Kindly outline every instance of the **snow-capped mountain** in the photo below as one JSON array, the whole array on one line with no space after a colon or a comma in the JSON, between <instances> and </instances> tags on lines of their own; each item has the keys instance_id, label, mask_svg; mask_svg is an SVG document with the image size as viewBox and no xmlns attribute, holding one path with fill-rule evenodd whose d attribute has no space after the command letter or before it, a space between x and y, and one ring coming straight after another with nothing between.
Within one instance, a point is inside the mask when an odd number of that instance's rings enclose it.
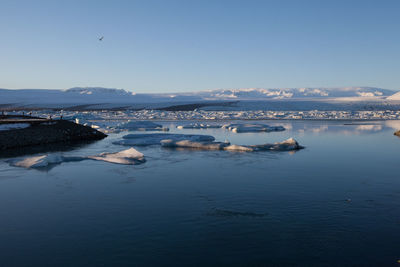
<instances>
[{"instance_id":1,"label":"snow-capped mountain","mask_svg":"<svg viewBox=\"0 0 400 267\"><path fill-rule=\"evenodd\" d=\"M99 96L101 95L106 96L104 95L111 96L129 96L134 94L123 89L106 88L98 87L74 87L63 91L69 94L91 95L95 95Z\"/></svg>"},{"instance_id":2,"label":"snow-capped mountain","mask_svg":"<svg viewBox=\"0 0 400 267\"><path fill-rule=\"evenodd\" d=\"M347 87L343 88L280 88L272 89L256 88L234 89L223 89L206 91L194 93L192 94L198 94L204 98L217 99L253 99L251 100L260 99L281 99L304 98L327 98L350 97L376 97L389 96L396 92L391 90L371 87Z\"/></svg>"},{"instance_id":3,"label":"snow-capped mountain","mask_svg":"<svg viewBox=\"0 0 400 267\"><path fill-rule=\"evenodd\" d=\"M398 100L400 97L399 93L391 90L371 87L320 88L275 88L271 89L259 88L229 89L219 89L194 92L152 94L134 93L123 89L119 89L95 87L76 87L64 90L34 89L22 89L18 90L0 89L0 104L10 104L18 106L47 104L45 106L64 106L92 104L126 104L151 103L191 103L203 101L221 101L236 100L234 101L249 100L255 101L264 100L275 100L286 101L299 99L306 100L319 100L328 102L331 100L349 99L362 101L365 100Z\"/></svg>"},{"instance_id":4,"label":"snow-capped mountain","mask_svg":"<svg viewBox=\"0 0 400 267\"><path fill-rule=\"evenodd\" d=\"M398 92L386 98L387 100L396 101L400 101L400 92Z\"/></svg>"}]
</instances>

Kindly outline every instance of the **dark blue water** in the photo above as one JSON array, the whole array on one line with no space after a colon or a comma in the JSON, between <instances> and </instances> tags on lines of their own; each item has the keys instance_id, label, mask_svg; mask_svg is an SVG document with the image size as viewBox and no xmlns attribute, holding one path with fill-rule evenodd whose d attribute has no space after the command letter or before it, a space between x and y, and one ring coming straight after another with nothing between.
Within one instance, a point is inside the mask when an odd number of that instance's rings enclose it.
<instances>
[{"instance_id":1,"label":"dark blue water","mask_svg":"<svg viewBox=\"0 0 400 267\"><path fill-rule=\"evenodd\" d=\"M346 125L342 122L287 122L278 123L289 129L278 133L236 134L221 129L199 130L172 130L178 132L213 134L219 140L229 139L234 144L256 144L279 141L292 137L307 148L296 153L280 152L235 153L223 151L175 151L155 146L136 149L145 154L147 161L144 165L130 166L93 161L69 162L44 171L12 167L4 162L0 163L0 266L195 266L396 266L400 256L400 166L399 162L400 138L393 136L394 129L400 128L400 122L369 122L364 125ZM105 151L112 152L127 148L110 144L124 134L115 134L104 140L65 153L71 155L87 155Z\"/></svg>"}]
</instances>

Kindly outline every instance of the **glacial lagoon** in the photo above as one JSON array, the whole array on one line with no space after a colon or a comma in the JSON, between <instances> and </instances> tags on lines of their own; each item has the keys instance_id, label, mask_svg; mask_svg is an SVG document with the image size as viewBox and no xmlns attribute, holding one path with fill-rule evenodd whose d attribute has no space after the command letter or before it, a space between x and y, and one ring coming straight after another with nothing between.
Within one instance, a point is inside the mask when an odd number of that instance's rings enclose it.
<instances>
[{"instance_id":1,"label":"glacial lagoon","mask_svg":"<svg viewBox=\"0 0 400 267\"><path fill-rule=\"evenodd\" d=\"M196 129L176 129L185 122L157 122L170 129L169 133L201 134L214 136L220 143L226 140L239 145L253 145L283 141L293 136L305 149L288 152L261 151L256 152L208 151L164 148L158 145L134 147L145 155L146 162L135 165L121 165L91 160L66 162L40 169L28 169L11 166L4 154L0 161L0 258L3 266L86 266L90 265L113 266L164 266L172 263L176 265L257 266L273 265L290 266L394 266L400 258L400 186L399 163L400 138L392 134L400 128L400 121L258 121L273 126L282 125L287 130L276 132L238 133L218 128ZM113 144L130 132L110 133L109 138L96 142L77 146L60 152L55 149L48 154L60 153L65 157L80 157L117 152L130 147Z\"/></svg>"}]
</instances>

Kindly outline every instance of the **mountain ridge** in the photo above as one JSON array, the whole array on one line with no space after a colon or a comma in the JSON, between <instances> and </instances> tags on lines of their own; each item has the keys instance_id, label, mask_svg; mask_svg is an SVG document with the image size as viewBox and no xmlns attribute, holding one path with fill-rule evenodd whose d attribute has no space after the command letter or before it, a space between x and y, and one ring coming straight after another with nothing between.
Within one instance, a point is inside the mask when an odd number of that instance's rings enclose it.
<instances>
[{"instance_id":1,"label":"mountain ridge","mask_svg":"<svg viewBox=\"0 0 400 267\"><path fill-rule=\"evenodd\" d=\"M48 104L67 103L82 104L105 103L146 103L181 102L237 100L297 100L295 99L306 100L343 100L348 99L357 101L368 100L400 100L400 92L374 87L354 87L314 88L251 88L229 89L216 89L192 92L170 93L136 93L124 89L95 87L75 87L67 89L0 89L0 104L18 103L21 104L39 104L44 103Z\"/></svg>"}]
</instances>

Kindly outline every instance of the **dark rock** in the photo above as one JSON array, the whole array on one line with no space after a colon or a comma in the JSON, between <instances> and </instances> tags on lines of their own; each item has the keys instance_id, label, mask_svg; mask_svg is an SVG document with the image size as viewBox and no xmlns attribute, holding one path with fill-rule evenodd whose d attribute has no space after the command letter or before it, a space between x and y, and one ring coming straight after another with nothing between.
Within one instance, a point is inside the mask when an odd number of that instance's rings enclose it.
<instances>
[{"instance_id":1,"label":"dark rock","mask_svg":"<svg viewBox=\"0 0 400 267\"><path fill-rule=\"evenodd\" d=\"M393 134L400 137L400 130L396 132Z\"/></svg>"},{"instance_id":2,"label":"dark rock","mask_svg":"<svg viewBox=\"0 0 400 267\"><path fill-rule=\"evenodd\" d=\"M13 148L20 148L28 146L42 145L55 143L74 142L82 141L99 140L105 138L107 135L90 127L81 125L67 120L47 120L49 121L31 123L31 126L27 128L4 131L0 131L0 148L1 150Z\"/></svg>"}]
</instances>

